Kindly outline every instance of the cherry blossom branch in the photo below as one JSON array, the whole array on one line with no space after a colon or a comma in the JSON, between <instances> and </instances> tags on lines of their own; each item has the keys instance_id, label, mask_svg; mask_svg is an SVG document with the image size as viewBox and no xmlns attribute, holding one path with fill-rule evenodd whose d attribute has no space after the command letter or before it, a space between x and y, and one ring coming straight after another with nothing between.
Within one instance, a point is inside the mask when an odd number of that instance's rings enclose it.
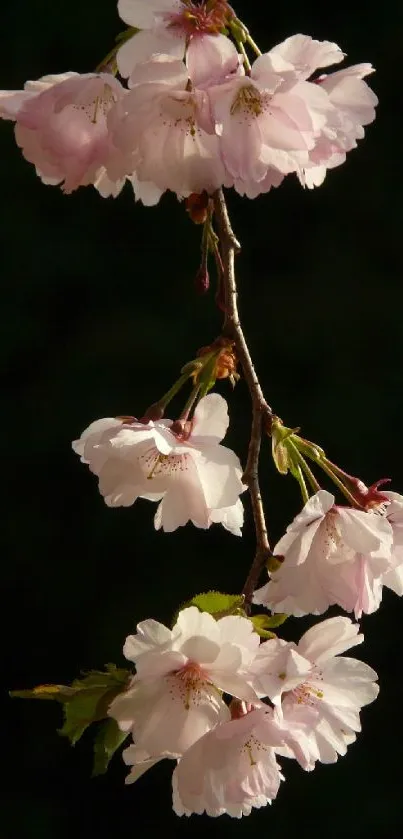
<instances>
[{"instance_id":1,"label":"cherry blossom branch","mask_svg":"<svg viewBox=\"0 0 403 839\"><path fill-rule=\"evenodd\" d=\"M235 255L241 248L232 229L223 192L221 188L214 195L214 205L219 237L223 270L222 280L225 304L225 315L223 335L230 338L234 341L237 354L252 401L252 423L247 462L243 477L244 483L248 486L253 514L256 534L256 552L242 591L245 598L245 610L249 611L253 592L256 586L264 564L271 552L259 482L258 469L263 423L266 429L270 428L273 412L266 400L259 382L243 331L239 316L237 300L238 295L235 274Z\"/></svg>"}]
</instances>

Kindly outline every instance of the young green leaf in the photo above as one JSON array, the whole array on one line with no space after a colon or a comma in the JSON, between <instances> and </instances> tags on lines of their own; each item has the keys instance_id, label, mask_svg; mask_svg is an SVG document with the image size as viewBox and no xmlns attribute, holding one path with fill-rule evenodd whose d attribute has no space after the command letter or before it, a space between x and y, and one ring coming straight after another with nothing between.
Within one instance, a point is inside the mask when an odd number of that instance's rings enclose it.
<instances>
[{"instance_id":1,"label":"young green leaf","mask_svg":"<svg viewBox=\"0 0 403 839\"><path fill-rule=\"evenodd\" d=\"M201 593L192 598L192 600L186 606L195 606L201 611L205 611L212 615L217 619L224 616L238 614L243 614L244 596L240 595L227 594L216 591L208 591L210 592Z\"/></svg>"},{"instance_id":2,"label":"young green leaf","mask_svg":"<svg viewBox=\"0 0 403 839\"><path fill-rule=\"evenodd\" d=\"M117 750L129 735L127 731L125 732L121 731L117 723L114 719L110 718L106 722L101 724L94 741L94 759L92 776L94 777L103 774L107 771L108 766L111 759Z\"/></svg>"},{"instance_id":3,"label":"young green leaf","mask_svg":"<svg viewBox=\"0 0 403 839\"><path fill-rule=\"evenodd\" d=\"M58 733L68 737L72 745L76 743L88 726L92 723L106 718L109 705L115 697L126 688L131 677L130 671L122 668L118 668L113 664L107 664L105 671L90 671L81 678L75 679L70 686L60 685L40 685L30 690L13 691L9 693L13 697L28 699L52 699L62 703L64 712L64 724Z\"/></svg>"}]
</instances>

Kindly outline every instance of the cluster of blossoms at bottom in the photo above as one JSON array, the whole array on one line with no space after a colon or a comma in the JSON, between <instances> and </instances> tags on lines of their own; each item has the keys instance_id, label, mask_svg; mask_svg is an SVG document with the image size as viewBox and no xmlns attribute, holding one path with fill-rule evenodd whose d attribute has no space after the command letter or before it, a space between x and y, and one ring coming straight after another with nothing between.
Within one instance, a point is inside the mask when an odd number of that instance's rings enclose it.
<instances>
[{"instance_id":1,"label":"cluster of blossoms at bottom","mask_svg":"<svg viewBox=\"0 0 403 839\"><path fill-rule=\"evenodd\" d=\"M283 776L278 758L293 758L307 771L314 769L316 761L333 764L355 739L360 727L359 710L377 697L376 673L364 662L339 655L364 640L357 626L349 618L338 617L323 621L307 631L297 645L275 638L261 643L249 618L229 615L218 620L192 606L181 611L172 630L151 619L138 624L136 634L125 639L124 654L137 668L128 690L112 702L109 712L123 730L131 733L134 743L124 751L124 760L131 768L126 783L132 783L161 759L176 760L172 781L174 810L179 816L205 812L212 817L226 813L237 818L269 803L276 797Z\"/></svg>"},{"instance_id":2,"label":"cluster of blossoms at bottom","mask_svg":"<svg viewBox=\"0 0 403 839\"><path fill-rule=\"evenodd\" d=\"M364 134L364 126L374 120L377 98L363 79L374 70L368 62L327 74L316 75L319 70L343 61L344 54L336 44L298 34L260 55L249 68L235 43L223 33L235 14L225 0L196 4L183 0L126 0L118 5L124 20L142 31L129 38L116 53L120 75L129 79L126 88L106 64L106 72L80 74L69 72L27 82L23 91L0 91L0 117L16 121L15 137L26 159L34 164L41 179L48 184L61 185L68 194L82 185L94 185L103 196L118 195L127 179L132 183L136 197L148 205L156 204L166 189L181 198L204 191L211 194L223 185L251 198L278 186L286 175L294 172L302 184L311 187L321 184L328 169L340 165Z\"/></svg>"}]
</instances>

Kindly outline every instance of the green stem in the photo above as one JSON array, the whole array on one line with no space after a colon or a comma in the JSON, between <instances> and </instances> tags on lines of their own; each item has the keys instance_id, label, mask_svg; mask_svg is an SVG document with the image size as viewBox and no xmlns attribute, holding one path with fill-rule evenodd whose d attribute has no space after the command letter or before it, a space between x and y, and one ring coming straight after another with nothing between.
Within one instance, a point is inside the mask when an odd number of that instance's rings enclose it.
<instances>
[{"instance_id":1,"label":"green stem","mask_svg":"<svg viewBox=\"0 0 403 839\"><path fill-rule=\"evenodd\" d=\"M330 478L333 482L339 489L353 507L360 509L362 509L362 507L357 501L347 488L328 465L325 458L319 461L316 461L320 467Z\"/></svg>"},{"instance_id":2,"label":"green stem","mask_svg":"<svg viewBox=\"0 0 403 839\"><path fill-rule=\"evenodd\" d=\"M157 404L164 410L169 403L191 376L191 372L189 371L184 373L183 373L170 389L160 399Z\"/></svg>"},{"instance_id":3,"label":"green stem","mask_svg":"<svg viewBox=\"0 0 403 839\"><path fill-rule=\"evenodd\" d=\"M303 471L307 477L310 485L314 493L318 492L322 488L311 470L305 459L295 444L292 439L289 438L287 442L290 448L292 448L294 454L297 460L300 467Z\"/></svg>"},{"instance_id":4,"label":"green stem","mask_svg":"<svg viewBox=\"0 0 403 839\"><path fill-rule=\"evenodd\" d=\"M301 491L303 501L304 505L308 502L309 498L309 494L307 488L305 480L300 464L297 463L293 465L296 472L295 476L299 484Z\"/></svg>"},{"instance_id":5,"label":"green stem","mask_svg":"<svg viewBox=\"0 0 403 839\"><path fill-rule=\"evenodd\" d=\"M193 388L187 400L182 412L181 411L180 419L186 421L193 406L198 396L201 387L198 382Z\"/></svg>"},{"instance_id":6,"label":"green stem","mask_svg":"<svg viewBox=\"0 0 403 839\"><path fill-rule=\"evenodd\" d=\"M247 42L254 51L257 56L259 56L262 54L259 48L248 32L247 37Z\"/></svg>"},{"instance_id":7,"label":"green stem","mask_svg":"<svg viewBox=\"0 0 403 839\"><path fill-rule=\"evenodd\" d=\"M244 44L242 42L238 42L237 45L244 59L244 67L247 74L250 74L251 70L251 64L247 55Z\"/></svg>"}]
</instances>

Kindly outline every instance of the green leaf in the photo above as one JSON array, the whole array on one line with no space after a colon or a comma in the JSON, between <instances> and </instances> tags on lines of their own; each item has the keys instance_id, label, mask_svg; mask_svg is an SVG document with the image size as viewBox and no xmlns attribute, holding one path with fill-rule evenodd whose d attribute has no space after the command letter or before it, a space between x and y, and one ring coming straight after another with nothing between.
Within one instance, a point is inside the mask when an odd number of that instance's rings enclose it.
<instances>
[{"instance_id":1,"label":"green leaf","mask_svg":"<svg viewBox=\"0 0 403 839\"><path fill-rule=\"evenodd\" d=\"M117 723L114 719L110 718L104 723L100 727L94 742L94 759L92 776L94 777L103 774L107 771L108 766L111 759L117 750L129 735L129 733L120 730Z\"/></svg>"},{"instance_id":2,"label":"green leaf","mask_svg":"<svg viewBox=\"0 0 403 839\"><path fill-rule=\"evenodd\" d=\"M65 685L48 684L44 684L30 689L10 691L9 694L11 698L33 699L50 700L55 700L63 703L69 699L75 692L73 688Z\"/></svg>"},{"instance_id":3,"label":"green leaf","mask_svg":"<svg viewBox=\"0 0 403 839\"><path fill-rule=\"evenodd\" d=\"M279 473L285 475L289 471L290 465L288 450L287 448L281 440L276 441L276 440L273 434L272 439L272 454L273 460L277 469Z\"/></svg>"},{"instance_id":4,"label":"green leaf","mask_svg":"<svg viewBox=\"0 0 403 839\"><path fill-rule=\"evenodd\" d=\"M209 592L197 594L186 606L195 606L201 611L205 611L212 615L217 619L224 616L238 614L243 614L244 596L240 595L227 594L216 591L207 591Z\"/></svg>"},{"instance_id":5,"label":"green leaf","mask_svg":"<svg viewBox=\"0 0 403 839\"><path fill-rule=\"evenodd\" d=\"M70 686L49 684L45 685L40 685L30 690L11 691L9 696L26 699L51 699L63 703L64 717L64 724L58 733L68 737L72 745L76 743L88 726L92 723L106 718L109 705L116 696L126 689L132 674L126 669L118 668L113 664L107 664L105 671L90 671L81 678L75 679Z\"/></svg>"},{"instance_id":6,"label":"green leaf","mask_svg":"<svg viewBox=\"0 0 403 839\"><path fill-rule=\"evenodd\" d=\"M261 614L255 615L250 618L256 632L262 637L268 639L276 637L275 633L271 632L271 629L279 626L284 623L288 616L284 613L272 614L274 615Z\"/></svg>"},{"instance_id":7,"label":"green leaf","mask_svg":"<svg viewBox=\"0 0 403 839\"><path fill-rule=\"evenodd\" d=\"M107 665L106 671L91 671L82 679L75 679L71 686L75 691L74 695L64 702L64 713L65 719L64 724L58 732L62 735L68 737L72 745L78 741L88 726L92 723L106 718L109 706L113 699L126 688L131 676L129 671L117 668L113 665Z\"/></svg>"}]
</instances>

